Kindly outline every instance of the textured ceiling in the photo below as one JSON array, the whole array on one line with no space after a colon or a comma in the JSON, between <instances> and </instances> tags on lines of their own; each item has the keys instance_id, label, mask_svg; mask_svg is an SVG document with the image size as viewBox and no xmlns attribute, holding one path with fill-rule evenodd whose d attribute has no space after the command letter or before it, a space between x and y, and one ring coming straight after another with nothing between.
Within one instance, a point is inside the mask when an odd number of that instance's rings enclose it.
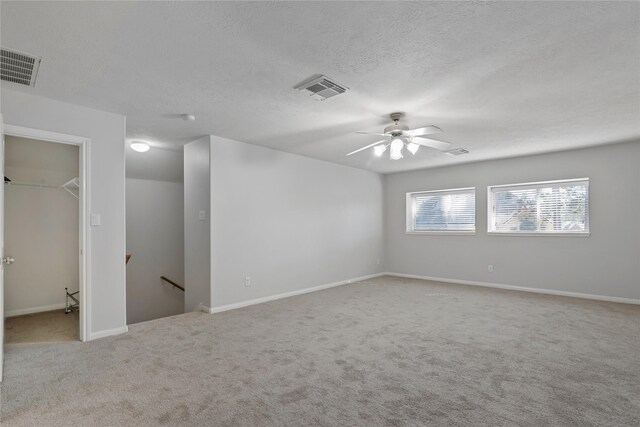
<instances>
[{"instance_id":1,"label":"textured ceiling","mask_svg":"<svg viewBox=\"0 0 640 427\"><path fill-rule=\"evenodd\" d=\"M19 88L44 96L127 115L127 136L153 140L161 144L182 144L204 134L211 134L380 172L390 172L462 162L560 150L640 138L640 3L636 2L258 2L2 2L1 45L44 57L35 89ZM426 148L400 161L374 157L370 149L345 159L344 154L375 141L374 137L353 134L356 130L381 131L392 111L405 111L409 127L434 124L445 130L437 138L472 151L469 155L451 158ZM325 74L352 89L347 93L320 103L291 88L316 72ZM175 115L186 112L197 115L196 122L183 122Z\"/></svg>"}]
</instances>

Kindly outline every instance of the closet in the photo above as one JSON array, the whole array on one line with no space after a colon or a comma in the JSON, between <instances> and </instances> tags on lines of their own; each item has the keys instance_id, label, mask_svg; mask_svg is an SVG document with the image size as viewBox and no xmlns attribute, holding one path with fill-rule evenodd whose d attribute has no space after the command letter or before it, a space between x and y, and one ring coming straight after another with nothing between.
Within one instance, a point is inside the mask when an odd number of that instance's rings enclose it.
<instances>
[{"instance_id":1,"label":"closet","mask_svg":"<svg viewBox=\"0 0 640 427\"><path fill-rule=\"evenodd\" d=\"M12 344L35 342L52 342L79 340L79 225L79 150L78 146L15 137L5 136L4 253L15 261L5 267L4 279L5 287L5 343Z\"/></svg>"}]
</instances>

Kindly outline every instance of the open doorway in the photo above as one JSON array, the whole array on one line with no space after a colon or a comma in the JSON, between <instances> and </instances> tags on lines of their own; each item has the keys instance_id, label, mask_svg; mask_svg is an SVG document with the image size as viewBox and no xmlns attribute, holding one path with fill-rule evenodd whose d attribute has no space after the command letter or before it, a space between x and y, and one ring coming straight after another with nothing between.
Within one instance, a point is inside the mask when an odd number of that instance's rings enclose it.
<instances>
[{"instance_id":1,"label":"open doorway","mask_svg":"<svg viewBox=\"0 0 640 427\"><path fill-rule=\"evenodd\" d=\"M82 279L80 250L81 196L80 186L81 172L81 151L78 145L64 144L10 135L5 135L4 173L4 243L5 255L10 261L4 271L4 286L5 344L16 344L46 342L76 341L80 339L80 294Z\"/></svg>"},{"instance_id":2,"label":"open doorway","mask_svg":"<svg viewBox=\"0 0 640 427\"><path fill-rule=\"evenodd\" d=\"M126 295L127 323L132 324L184 313L184 221L183 198L183 151L176 149L167 149L143 144L144 151L138 151L128 143L126 149L126 243L128 262L126 268Z\"/></svg>"}]
</instances>

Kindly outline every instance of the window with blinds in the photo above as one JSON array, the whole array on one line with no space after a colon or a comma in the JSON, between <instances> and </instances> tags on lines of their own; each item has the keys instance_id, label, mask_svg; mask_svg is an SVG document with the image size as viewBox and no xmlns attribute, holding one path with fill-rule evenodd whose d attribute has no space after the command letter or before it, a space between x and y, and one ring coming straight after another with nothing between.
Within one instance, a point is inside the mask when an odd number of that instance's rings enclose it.
<instances>
[{"instance_id":1,"label":"window with blinds","mask_svg":"<svg viewBox=\"0 0 640 427\"><path fill-rule=\"evenodd\" d=\"M589 235L589 178L578 179L509 185L489 186L488 191L489 202L488 229L489 233L557 235L562 234Z\"/></svg>"},{"instance_id":2,"label":"window with blinds","mask_svg":"<svg viewBox=\"0 0 640 427\"><path fill-rule=\"evenodd\" d=\"M475 232L475 188L456 189L418 192L407 193L407 232L423 233L434 232L450 232L471 233Z\"/></svg>"}]
</instances>

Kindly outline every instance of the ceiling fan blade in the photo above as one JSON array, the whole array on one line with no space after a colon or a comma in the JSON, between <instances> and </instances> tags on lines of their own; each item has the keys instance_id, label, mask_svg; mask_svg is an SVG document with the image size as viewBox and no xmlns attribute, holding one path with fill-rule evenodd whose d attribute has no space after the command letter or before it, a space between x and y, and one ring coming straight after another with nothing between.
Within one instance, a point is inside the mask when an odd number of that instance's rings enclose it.
<instances>
[{"instance_id":1,"label":"ceiling fan blade","mask_svg":"<svg viewBox=\"0 0 640 427\"><path fill-rule=\"evenodd\" d=\"M380 136L389 136L386 134L372 133L361 131L355 132L357 134L373 135Z\"/></svg>"},{"instance_id":2,"label":"ceiling fan blade","mask_svg":"<svg viewBox=\"0 0 640 427\"><path fill-rule=\"evenodd\" d=\"M436 126L431 125L423 127L419 128L413 129L406 131L412 136L416 136L433 134L437 133L442 132L442 129Z\"/></svg>"},{"instance_id":3,"label":"ceiling fan blade","mask_svg":"<svg viewBox=\"0 0 640 427\"><path fill-rule=\"evenodd\" d=\"M381 143L386 142L386 140L381 140L356 150L345 155L348 156L357 153L366 149L372 147Z\"/></svg>"},{"instance_id":4,"label":"ceiling fan blade","mask_svg":"<svg viewBox=\"0 0 640 427\"><path fill-rule=\"evenodd\" d=\"M434 148L440 150L444 150L448 149L451 145L450 143L436 140L427 138L424 136L418 136L412 139L412 143L413 142L423 146Z\"/></svg>"}]
</instances>

